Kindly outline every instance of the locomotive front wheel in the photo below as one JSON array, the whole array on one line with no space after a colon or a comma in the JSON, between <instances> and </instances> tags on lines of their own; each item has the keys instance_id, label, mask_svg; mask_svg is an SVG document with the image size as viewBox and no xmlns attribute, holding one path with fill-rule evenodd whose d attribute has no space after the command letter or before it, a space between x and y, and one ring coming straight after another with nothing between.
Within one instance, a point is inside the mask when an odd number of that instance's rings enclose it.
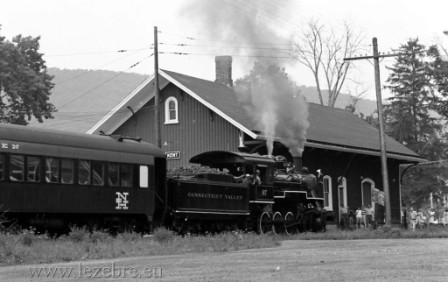
<instances>
[{"instance_id":1,"label":"locomotive front wheel","mask_svg":"<svg viewBox=\"0 0 448 282\"><path fill-rule=\"evenodd\" d=\"M263 212L260 216L258 222L258 232L261 234L265 234L271 231L272 231L272 223L271 218L268 212Z\"/></svg>"},{"instance_id":2,"label":"locomotive front wheel","mask_svg":"<svg viewBox=\"0 0 448 282\"><path fill-rule=\"evenodd\" d=\"M283 233L284 229L283 222L283 218L280 212L276 211L278 212L275 212L272 218L273 224L273 230L275 234L278 234Z\"/></svg>"},{"instance_id":3,"label":"locomotive front wheel","mask_svg":"<svg viewBox=\"0 0 448 282\"><path fill-rule=\"evenodd\" d=\"M292 212L287 212L284 219L284 229L285 233L289 236L298 232L297 224L294 219L294 216Z\"/></svg>"}]
</instances>

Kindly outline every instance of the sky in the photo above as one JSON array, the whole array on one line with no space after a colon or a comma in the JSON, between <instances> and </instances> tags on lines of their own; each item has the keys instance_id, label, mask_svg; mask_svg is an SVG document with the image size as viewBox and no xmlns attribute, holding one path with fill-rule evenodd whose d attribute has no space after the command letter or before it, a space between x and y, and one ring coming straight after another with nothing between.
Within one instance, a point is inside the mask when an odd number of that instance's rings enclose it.
<instances>
[{"instance_id":1,"label":"sky","mask_svg":"<svg viewBox=\"0 0 448 282\"><path fill-rule=\"evenodd\" d=\"M233 80L249 73L255 60L278 64L285 67L290 76L298 85L315 86L312 73L291 57L288 44L293 36L302 30L311 19L317 20L327 28L333 28L336 33L340 31L344 21L349 22L356 31L363 35L361 55L372 55L372 37L378 38L379 52L390 52L411 39L418 37L421 43L428 45L439 42L444 46L448 46L448 37L442 33L448 29L447 13L448 1L383 0L224 0L55 0L0 0L0 35L10 40L16 35L40 37L40 48L48 67L57 67L63 69L101 69L149 74L154 73L154 26L158 28L159 67L192 76L212 80L216 77L214 57L218 55L231 55L233 59ZM375 100L373 61L367 60L352 61L355 66L343 90L354 94L364 92L363 98ZM381 61L381 79L384 86L388 74L386 67L393 64L394 58L386 58ZM390 94L383 89L383 98Z\"/></svg>"}]
</instances>

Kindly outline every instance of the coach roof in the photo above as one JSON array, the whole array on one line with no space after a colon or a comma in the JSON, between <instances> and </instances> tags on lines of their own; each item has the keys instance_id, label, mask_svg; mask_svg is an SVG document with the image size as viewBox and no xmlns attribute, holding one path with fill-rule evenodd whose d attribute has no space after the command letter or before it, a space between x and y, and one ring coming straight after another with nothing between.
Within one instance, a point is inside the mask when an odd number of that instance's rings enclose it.
<instances>
[{"instance_id":1,"label":"coach roof","mask_svg":"<svg viewBox=\"0 0 448 282\"><path fill-rule=\"evenodd\" d=\"M126 139L115 138L112 136L107 136L84 134L48 129L25 126L16 125L0 124L0 142L24 142L44 145L61 146L77 148L83 148L121 152L144 154L149 154L164 157L165 155L163 151L154 145L149 143Z\"/></svg>"}]
</instances>

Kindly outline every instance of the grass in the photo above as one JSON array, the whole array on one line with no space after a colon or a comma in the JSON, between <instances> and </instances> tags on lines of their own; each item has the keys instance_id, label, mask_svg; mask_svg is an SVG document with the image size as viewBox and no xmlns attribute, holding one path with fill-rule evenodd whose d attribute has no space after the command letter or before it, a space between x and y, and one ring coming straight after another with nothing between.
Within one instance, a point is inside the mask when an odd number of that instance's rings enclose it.
<instances>
[{"instance_id":1,"label":"grass","mask_svg":"<svg viewBox=\"0 0 448 282\"><path fill-rule=\"evenodd\" d=\"M164 228L157 229L151 237L143 237L135 233L122 233L112 237L108 233L97 231L90 232L81 228L75 228L67 235L56 238L50 238L45 235L36 235L32 232L25 230L18 234L10 234L0 233L0 266L10 265L48 263L111 258L139 256L170 255L188 253L221 252L249 249L266 248L278 246L282 240L342 240L408 238L448 238L448 228L437 226L412 231L396 227L384 226L375 230L364 229L351 231L347 231L334 229L323 233L313 233L309 232L297 234L292 236L267 234L259 235L252 233L222 233L214 235L188 236L179 236Z\"/></svg>"},{"instance_id":2,"label":"grass","mask_svg":"<svg viewBox=\"0 0 448 282\"><path fill-rule=\"evenodd\" d=\"M423 238L448 238L448 228L444 228L443 226L430 226L427 228L417 229L414 231L400 227L388 226L383 226L373 230L368 229L350 230L334 230L322 233L303 233L292 236L291 239L304 240L347 240L370 239L378 239Z\"/></svg>"},{"instance_id":3,"label":"grass","mask_svg":"<svg viewBox=\"0 0 448 282\"><path fill-rule=\"evenodd\" d=\"M166 229L162 228L155 231L154 235L150 237L143 237L135 233L124 233L112 236L107 233L96 231L90 233L83 229L75 229L69 234L55 239L45 236L37 236L30 232L24 232L20 234L0 234L0 266L11 265L62 262L122 257L139 256L169 255L187 253L218 252L224 252L236 250L273 247L280 245L280 236L266 235L261 236L251 233L223 233L214 235L198 236L179 236Z\"/></svg>"}]
</instances>

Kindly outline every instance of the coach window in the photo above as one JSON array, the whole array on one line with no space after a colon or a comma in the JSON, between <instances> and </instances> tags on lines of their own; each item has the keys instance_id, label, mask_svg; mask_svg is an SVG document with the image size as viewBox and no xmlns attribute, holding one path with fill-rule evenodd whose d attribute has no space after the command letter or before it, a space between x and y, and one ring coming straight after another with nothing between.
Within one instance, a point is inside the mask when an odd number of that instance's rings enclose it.
<instances>
[{"instance_id":1,"label":"coach window","mask_svg":"<svg viewBox=\"0 0 448 282\"><path fill-rule=\"evenodd\" d=\"M171 124L178 123L178 102L176 98L174 97L169 97L165 102L165 124Z\"/></svg>"},{"instance_id":2,"label":"coach window","mask_svg":"<svg viewBox=\"0 0 448 282\"><path fill-rule=\"evenodd\" d=\"M41 170L41 161L40 157L32 156L27 156L26 160L27 162L27 181L30 182L40 182Z\"/></svg>"},{"instance_id":3,"label":"coach window","mask_svg":"<svg viewBox=\"0 0 448 282\"><path fill-rule=\"evenodd\" d=\"M119 164L117 163L109 163L108 168L108 185L112 187L116 187L119 186Z\"/></svg>"},{"instance_id":4,"label":"coach window","mask_svg":"<svg viewBox=\"0 0 448 282\"><path fill-rule=\"evenodd\" d=\"M46 175L45 175L47 184L48 183L59 183L59 177L60 159L56 158L48 157L50 158L46 158Z\"/></svg>"},{"instance_id":5,"label":"coach window","mask_svg":"<svg viewBox=\"0 0 448 282\"><path fill-rule=\"evenodd\" d=\"M124 187L132 187L133 179L133 166L130 164L121 164L120 167L120 174L121 186Z\"/></svg>"},{"instance_id":6,"label":"coach window","mask_svg":"<svg viewBox=\"0 0 448 282\"><path fill-rule=\"evenodd\" d=\"M74 160L68 159L62 159L61 162L61 183L66 184L73 184L74 182Z\"/></svg>"},{"instance_id":7,"label":"coach window","mask_svg":"<svg viewBox=\"0 0 448 282\"><path fill-rule=\"evenodd\" d=\"M141 165L140 168L139 177L140 175L140 187L143 188L148 188L148 179L149 173L148 166L144 165Z\"/></svg>"},{"instance_id":8,"label":"coach window","mask_svg":"<svg viewBox=\"0 0 448 282\"><path fill-rule=\"evenodd\" d=\"M4 171L5 165L5 156L2 154L0 154L0 181L4 180L5 170Z\"/></svg>"},{"instance_id":9,"label":"coach window","mask_svg":"<svg viewBox=\"0 0 448 282\"><path fill-rule=\"evenodd\" d=\"M104 184L104 173L105 169L104 168L104 163L100 162L92 162L92 184L96 186L103 186Z\"/></svg>"},{"instance_id":10,"label":"coach window","mask_svg":"<svg viewBox=\"0 0 448 282\"><path fill-rule=\"evenodd\" d=\"M25 164L24 165L25 157L22 155L11 155L10 158L10 180L15 181L22 181L24 180L24 176Z\"/></svg>"},{"instance_id":11,"label":"coach window","mask_svg":"<svg viewBox=\"0 0 448 282\"><path fill-rule=\"evenodd\" d=\"M90 163L89 161L81 160L79 161L78 174L78 183L81 185L86 185L90 184Z\"/></svg>"}]
</instances>

